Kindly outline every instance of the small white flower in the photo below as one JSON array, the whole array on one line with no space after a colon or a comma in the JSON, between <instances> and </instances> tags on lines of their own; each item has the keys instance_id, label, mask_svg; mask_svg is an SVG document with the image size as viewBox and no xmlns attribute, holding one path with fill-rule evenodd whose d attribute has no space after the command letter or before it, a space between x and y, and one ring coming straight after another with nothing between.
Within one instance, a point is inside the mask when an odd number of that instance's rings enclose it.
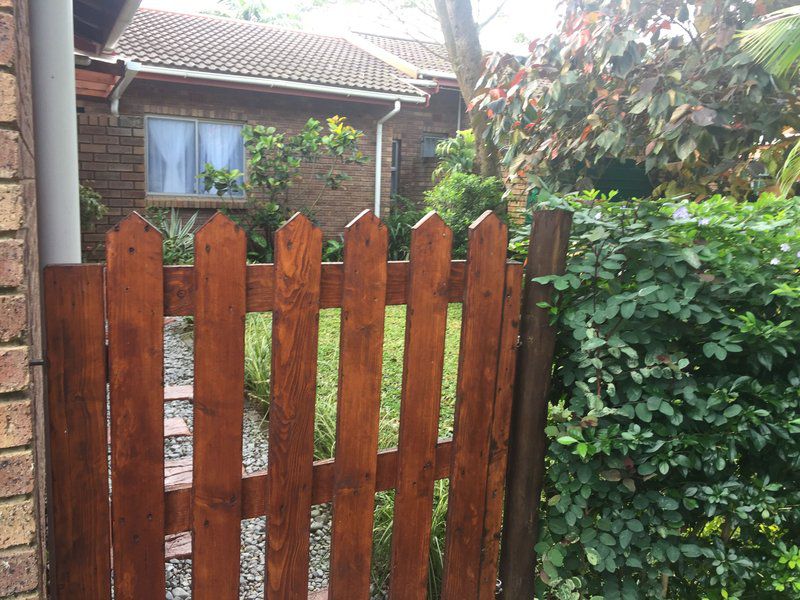
<instances>
[{"instance_id":1,"label":"small white flower","mask_svg":"<svg viewBox=\"0 0 800 600\"><path fill-rule=\"evenodd\" d=\"M799 250L796 254L796 257L799 258L800 258L800 252Z\"/></svg>"},{"instance_id":2,"label":"small white flower","mask_svg":"<svg viewBox=\"0 0 800 600\"><path fill-rule=\"evenodd\" d=\"M594 218L597 220L601 219L602 215L603 214L599 212L594 215Z\"/></svg>"},{"instance_id":3,"label":"small white flower","mask_svg":"<svg viewBox=\"0 0 800 600\"><path fill-rule=\"evenodd\" d=\"M710 219L708 218L704 218L699 220L699 225L703 226L711 224L710 223Z\"/></svg>"},{"instance_id":4,"label":"small white flower","mask_svg":"<svg viewBox=\"0 0 800 600\"><path fill-rule=\"evenodd\" d=\"M782 243L780 246L780 250L783 252L788 252L790 249L790 245L787 243Z\"/></svg>"},{"instance_id":5,"label":"small white flower","mask_svg":"<svg viewBox=\"0 0 800 600\"><path fill-rule=\"evenodd\" d=\"M776 257L771 259L770 262L771 265L776 265L780 264L780 260Z\"/></svg>"},{"instance_id":6,"label":"small white flower","mask_svg":"<svg viewBox=\"0 0 800 600\"><path fill-rule=\"evenodd\" d=\"M688 208L685 206L681 206L673 213L672 218L676 220L685 220L689 219L690 215Z\"/></svg>"}]
</instances>

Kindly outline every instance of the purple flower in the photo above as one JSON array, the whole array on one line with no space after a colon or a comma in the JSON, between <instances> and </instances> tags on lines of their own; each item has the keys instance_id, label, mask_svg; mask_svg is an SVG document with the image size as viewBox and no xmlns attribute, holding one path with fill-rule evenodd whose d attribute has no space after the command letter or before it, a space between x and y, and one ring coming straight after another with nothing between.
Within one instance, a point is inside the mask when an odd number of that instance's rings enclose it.
<instances>
[{"instance_id":1,"label":"purple flower","mask_svg":"<svg viewBox=\"0 0 800 600\"><path fill-rule=\"evenodd\" d=\"M704 219L700 219L698 223L702 226L705 226L710 224L710 219L708 218L702 218Z\"/></svg>"},{"instance_id":2,"label":"purple flower","mask_svg":"<svg viewBox=\"0 0 800 600\"><path fill-rule=\"evenodd\" d=\"M770 262L771 265L776 265L780 264L780 260L776 257L771 259Z\"/></svg>"},{"instance_id":3,"label":"purple flower","mask_svg":"<svg viewBox=\"0 0 800 600\"><path fill-rule=\"evenodd\" d=\"M790 249L790 245L787 243L782 243L780 246L780 250L783 252L788 252Z\"/></svg>"},{"instance_id":4,"label":"purple flower","mask_svg":"<svg viewBox=\"0 0 800 600\"><path fill-rule=\"evenodd\" d=\"M673 212L672 218L676 220L686 220L690 218L690 214L688 209L686 206L682 206L677 209Z\"/></svg>"}]
</instances>

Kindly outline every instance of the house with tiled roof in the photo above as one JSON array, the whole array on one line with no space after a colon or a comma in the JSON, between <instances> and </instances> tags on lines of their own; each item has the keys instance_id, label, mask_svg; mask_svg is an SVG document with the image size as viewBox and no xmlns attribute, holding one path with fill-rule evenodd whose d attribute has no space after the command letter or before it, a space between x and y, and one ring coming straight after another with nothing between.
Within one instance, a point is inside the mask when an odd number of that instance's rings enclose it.
<instances>
[{"instance_id":1,"label":"house with tiled roof","mask_svg":"<svg viewBox=\"0 0 800 600\"><path fill-rule=\"evenodd\" d=\"M207 212L223 207L235 210L244 203L242 198L220 198L203 192L196 177L206 161L221 167L245 169L241 128L245 124L273 125L280 130L298 131L310 116L322 120L333 115L345 115L349 123L364 132L363 148L370 162L348 169L351 178L342 190L326 191L313 210L326 235L337 235L352 216L369 207L386 216L394 193L419 202L431 184L435 145L443 138L454 135L464 121L464 105L443 45L364 33L331 36L219 17L140 8L112 47L94 48L76 43L76 71L81 181L99 192L110 209L106 219L84 235L85 242L99 241L104 231L132 210L152 206ZM307 200L319 196L321 184L308 176L296 186L289 200L291 209L300 209Z\"/></svg>"}]
</instances>

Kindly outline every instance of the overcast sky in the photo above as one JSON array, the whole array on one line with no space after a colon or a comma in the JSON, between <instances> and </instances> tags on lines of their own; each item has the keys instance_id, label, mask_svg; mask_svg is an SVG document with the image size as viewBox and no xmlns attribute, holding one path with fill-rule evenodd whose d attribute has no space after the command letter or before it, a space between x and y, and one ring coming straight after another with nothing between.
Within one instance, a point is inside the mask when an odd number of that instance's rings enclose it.
<instances>
[{"instance_id":1,"label":"overcast sky","mask_svg":"<svg viewBox=\"0 0 800 600\"><path fill-rule=\"evenodd\" d=\"M485 49L521 52L528 45L519 42L520 38L530 39L543 36L553 31L557 23L556 0L507 0L500 15L484 28L482 35L482 43ZM348 30L361 31L407 36L408 26L387 15L387 11L369 0L338 0L329 6L305 12L299 26L304 29L321 33L340 34ZM201 12L215 7L218 0L143 0L142 6L185 12ZM483 10L489 13L499 0L482 0ZM281 9L286 11L298 0L281 0ZM424 29L430 25L429 20L420 15L419 28ZM390 5L396 0L385 0L386 4Z\"/></svg>"}]
</instances>

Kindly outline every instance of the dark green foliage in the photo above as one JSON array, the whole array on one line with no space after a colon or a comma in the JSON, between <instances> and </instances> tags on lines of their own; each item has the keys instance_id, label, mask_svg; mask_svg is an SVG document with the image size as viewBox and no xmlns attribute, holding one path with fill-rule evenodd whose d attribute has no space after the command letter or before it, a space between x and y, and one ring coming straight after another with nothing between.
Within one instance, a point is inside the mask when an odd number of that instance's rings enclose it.
<instances>
[{"instance_id":1,"label":"dark green foliage","mask_svg":"<svg viewBox=\"0 0 800 600\"><path fill-rule=\"evenodd\" d=\"M474 134L472 129L457 131L456 137L444 140L437 145L435 152L439 161L431 176L434 182L439 180L454 172L474 173L476 155L477 151Z\"/></svg>"},{"instance_id":2,"label":"dark green foliage","mask_svg":"<svg viewBox=\"0 0 800 600\"><path fill-rule=\"evenodd\" d=\"M430 210L435 210L453 231L453 258L466 258L468 228L477 218L487 210L492 210L504 216L506 212L506 203L504 197L505 188L500 180L494 177L484 177L470 173L452 172L433 188L425 193L426 204Z\"/></svg>"},{"instance_id":3,"label":"dark green foliage","mask_svg":"<svg viewBox=\"0 0 800 600\"><path fill-rule=\"evenodd\" d=\"M81 229L85 230L99 219L106 215L108 210L106 205L102 202L102 196L92 188L86 185L80 185L79 191L80 211L80 219Z\"/></svg>"},{"instance_id":4,"label":"dark green foliage","mask_svg":"<svg viewBox=\"0 0 800 600\"><path fill-rule=\"evenodd\" d=\"M163 238L163 260L165 265L183 265L192 264L194 259L194 235L198 212L193 213L186 221L182 220L177 210L173 209L169 210L150 207L147 210L147 217L161 233Z\"/></svg>"},{"instance_id":5,"label":"dark green foliage","mask_svg":"<svg viewBox=\"0 0 800 600\"><path fill-rule=\"evenodd\" d=\"M393 196L389 215L384 221L388 229L389 239L389 260L407 260L409 256L411 232L416 223L428 212L424 209L417 207L409 200L399 195Z\"/></svg>"},{"instance_id":6,"label":"dark green foliage","mask_svg":"<svg viewBox=\"0 0 800 600\"><path fill-rule=\"evenodd\" d=\"M796 87L773 77L747 55L733 36L770 10L790 3L783 0L678 0L650 1L589 0L581 2L566 2L566 16L558 33L531 44L531 53L522 64L514 56L492 58L478 105L493 119L493 138L507 149L504 162L512 175L530 179L531 185L562 192L591 188L601 170L613 161L634 161L644 167L658 193L668 197L685 192L706 196L723 191L747 199L752 187L771 183L794 140L783 133L798 128Z\"/></svg>"},{"instance_id":7,"label":"dark green foliage","mask_svg":"<svg viewBox=\"0 0 800 600\"><path fill-rule=\"evenodd\" d=\"M610 202L591 194L546 202L576 211L565 276L543 278L558 290L552 313L559 331L548 436L550 440L539 544L540 598L601 596L607 600L643 598L797 598L800 593L800 478L800 207L800 199L779 200L766 196L754 203L740 203L715 196L702 203Z\"/></svg>"}]
</instances>

